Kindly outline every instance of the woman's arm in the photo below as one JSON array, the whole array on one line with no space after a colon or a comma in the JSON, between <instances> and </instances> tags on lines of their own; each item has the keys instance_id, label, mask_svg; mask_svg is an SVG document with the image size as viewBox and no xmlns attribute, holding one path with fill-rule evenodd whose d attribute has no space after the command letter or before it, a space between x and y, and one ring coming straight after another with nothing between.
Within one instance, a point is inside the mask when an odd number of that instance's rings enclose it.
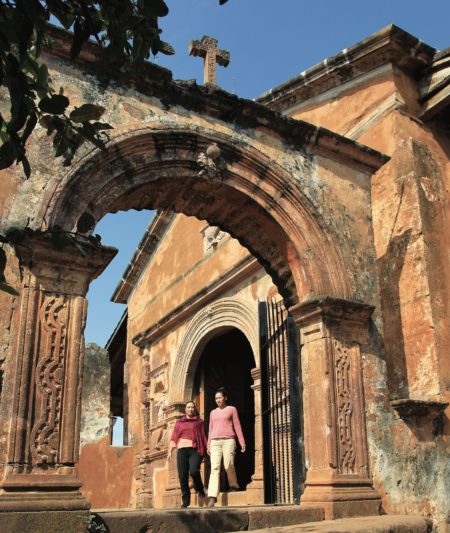
<instances>
[{"instance_id":1,"label":"woman's arm","mask_svg":"<svg viewBox=\"0 0 450 533\"><path fill-rule=\"evenodd\" d=\"M172 451L177 445L177 443L179 439L179 433L180 427L178 421L175 424L170 440L169 448L168 453L168 460L170 463Z\"/></svg>"},{"instance_id":2,"label":"woman's arm","mask_svg":"<svg viewBox=\"0 0 450 533\"><path fill-rule=\"evenodd\" d=\"M233 406L232 409L232 420L234 429L240 445L242 450L240 451L245 452L246 445L241 426L238 415L237 409Z\"/></svg>"},{"instance_id":3,"label":"woman's arm","mask_svg":"<svg viewBox=\"0 0 450 533\"><path fill-rule=\"evenodd\" d=\"M169 446L168 454L167 458L169 462L171 461L171 457L173 449L177 447L177 443L171 440Z\"/></svg>"},{"instance_id":4,"label":"woman's arm","mask_svg":"<svg viewBox=\"0 0 450 533\"><path fill-rule=\"evenodd\" d=\"M213 431L214 423L214 412L213 410L210 414L209 427L207 445L207 449L208 453L210 452L210 448Z\"/></svg>"}]
</instances>

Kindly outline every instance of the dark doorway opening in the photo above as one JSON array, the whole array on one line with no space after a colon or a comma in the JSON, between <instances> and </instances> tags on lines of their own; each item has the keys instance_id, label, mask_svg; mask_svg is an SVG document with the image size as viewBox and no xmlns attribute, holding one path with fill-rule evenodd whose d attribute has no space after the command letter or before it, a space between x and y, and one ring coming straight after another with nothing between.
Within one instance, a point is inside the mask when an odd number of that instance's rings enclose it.
<instances>
[{"instance_id":1,"label":"dark doorway opening","mask_svg":"<svg viewBox=\"0 0 450 533\"><path fill-rule=\"evenodd\" d=\"M215 393L219 387L225 387L228 392L228 403L236 407L238 412L247 448L246 453L241 453L238 445L235 461L236 473L241 490L245 490L250 481L255 469L255 416L253 382L250 370L256 366L251 346L243 333L233 328L212 339L205 347L199 361L194 381L194 400L200 411L200 415L204 418L207 432L209 425L209 415L216 406L214 399ZM229 489L225 474L222 474L220 490L225 491ZM205 467L205 475L207 480L209 473Z\"/></svg>"}]
</instances>

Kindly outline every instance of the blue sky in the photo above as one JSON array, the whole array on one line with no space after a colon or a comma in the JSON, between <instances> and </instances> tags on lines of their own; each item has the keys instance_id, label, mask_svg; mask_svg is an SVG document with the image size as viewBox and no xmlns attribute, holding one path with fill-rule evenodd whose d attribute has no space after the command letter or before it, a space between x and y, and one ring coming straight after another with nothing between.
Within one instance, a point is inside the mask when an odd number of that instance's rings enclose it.
<instances>
[{"instance_id":1,"label":"blue sky","mask_svg":"<svg viewBox=\"0 0 450 533\"><path fill-rule=\"evenodd\" d=\"M230 51L231 60L228 68L218 67L217 82L224 89L245 98L253 98L346 48L355 44L369 35L390 24L395 24L437 49L443 49L450 46L450 0L430 0L426 2L415 0L317 0L310 2L299 0L231 0L223 6L218 6L218 0L166 0L171 11L168 16L161 20L162 38L174 46L177 53L174 57L158 56L155 62L172 70L174 79L195 79L202 84L203 60L188 56L188 44L191 39L199 39L205 34L219 39L219 47ZM104 345L112 332L124 309L124 305L109 303L110 297L152 216L151 212L129 212L106 216L98 223L96 230L102 237L102 243L118 247L120 253L100 278L92 283L88 295L89 307L85 341Z\"/></svg>"}]
</instances>

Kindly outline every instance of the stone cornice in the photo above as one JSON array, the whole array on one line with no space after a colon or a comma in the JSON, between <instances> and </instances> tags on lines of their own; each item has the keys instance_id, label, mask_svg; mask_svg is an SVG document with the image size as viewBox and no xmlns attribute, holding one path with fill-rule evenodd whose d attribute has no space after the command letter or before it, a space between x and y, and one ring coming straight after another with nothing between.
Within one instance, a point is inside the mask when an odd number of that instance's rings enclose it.
<instances>
[{"instance_id":1,"label":"stone cornice","mask_svg":"<svg viewBox=\"0 0 450 533\"><path fill-rule=\"evenodd\" d=\"M329 337L337 338L351 342L357 342L362 345L368 343L368 326L369 320L374 310L374 306L359 302L346 300L330 297L321 298L292 306L289 310L293 317L296 324L300 330L301 344Z\"/></svg>"},{"instance_id":2,"label":"stone cornice","mask_svg":"<svg viewBox=\"0 0 450 533\"><path fill-rule=\"evenodd\" d=\"M295 322L299 325L311 322L315 320L317 316L340 319L342 321L348 321L366 323L374 311L374 306L360 302L345 300L326 296L315 300L304 302L291 307L288 311L293 315Z\"/></svg>"},{"instance_id":3,"label":"stone cornice","mask_svg":"<svg viewBox=\"0 0 450 533\"><path fill-rule=\"evenodd\" d=\"M137 72L127 65L120 69L115 69L101 61L102 51L100 47L91 41L83 49L75 63L88 72L106 80L112 80L121 85L130 87L147 96L159 99L168 109L173 106L181 106L190 111L207 115L215 119L233 123L239 127L253 129L262 128L268 136L281 141L290 149L303 151L307 150L315 154L325 154L329 157L340 160L345 160L349 164L364 168L371 173L375 171L389 159L377 151L361 145L338 134L302 121L293 119L280 114L257 102L240 98L225 91L214 85L209 84L198 86L195 81L173 81L171 72L146 62ZM45 53L70 61L70 45L71 37L69 33L51 26L48 30L55 44Z\"/></svg>"},{"instance_id":4,"label":"stone cornice","mask_svg":"<svg viewBox=\"0 0 450 533\"><path fill-rule=\"evenodd\" d=\"M299 75L265 93L256 99L260 103L282 112L299 103L356 78L371 71L385 64L391 63L410 71L421 71L432 63L436 50L405 31L394 25L390 25L375 33L351 47L346 49L303 72Z\"/></svg>"},{"instance_id":5,"label":"stone cornice","mask_svg":"<svg viewBox=\"0 0 450 533\"><path fill-rule=\"evenodd\" d=\"M144 331L134 336L132 340L132 343L142 348L146 345L154 342L172 330L175 326L195 313L209 303L215 300L221 295L232 287L244 280L261 268L257 260L251 256L247 256L232 269L198 292L185 302L177 307L164 317Z\"/></svg>"},{"instance_id":6,"label":"stone cornice","mask_svg":"<svg viewBox=\"0 0 450 533\"><path fill-rule=\"evenodd\" d=\"M127 303L129 297L146 266L154 255L159 245L167 230L175 218L176 214L168 211L159 211L156 215L147 229L143 236L126 268L124 273L113 294L111 300L116 303Z\"/></svg>"}]
</instances>

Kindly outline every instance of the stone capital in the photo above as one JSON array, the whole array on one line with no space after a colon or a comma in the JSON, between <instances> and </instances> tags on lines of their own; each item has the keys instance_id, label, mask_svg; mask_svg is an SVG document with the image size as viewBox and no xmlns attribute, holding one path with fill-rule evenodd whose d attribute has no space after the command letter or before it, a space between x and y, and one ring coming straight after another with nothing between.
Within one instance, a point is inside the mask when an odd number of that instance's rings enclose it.
<instances>
[{"instance_id":1,"label":"stone capital","mask_svg":"<svg viewBox=\"0 0 450 533\"><path fill-rule=\"evenodd\" d=\"M368 344L368 321L374 310L374 306L364 303L328 297L324 297L316 300L298 304L289 309L300 332L300 340L302 345L323 338L334 338L349 342L355 342L359 344Z\"/></svg>"},{"instance_id":2,"label":"stone capital","mask_svg":"<svg viewBox=\"0 0 450 533\"><path fill-rule=\"evenodd\" d=\"M87 238L80 236L74 236L62 247L55 244L50 233L41 233L26 239L16 246L16 252L23 265L27 267L29 271L36 280L39 290L63 293L70 295L85 295L90 282L101 274L116 254L118 249L92 244ZM25 287L30 284L25 281Z\"/></svg>"}]
</instances>

